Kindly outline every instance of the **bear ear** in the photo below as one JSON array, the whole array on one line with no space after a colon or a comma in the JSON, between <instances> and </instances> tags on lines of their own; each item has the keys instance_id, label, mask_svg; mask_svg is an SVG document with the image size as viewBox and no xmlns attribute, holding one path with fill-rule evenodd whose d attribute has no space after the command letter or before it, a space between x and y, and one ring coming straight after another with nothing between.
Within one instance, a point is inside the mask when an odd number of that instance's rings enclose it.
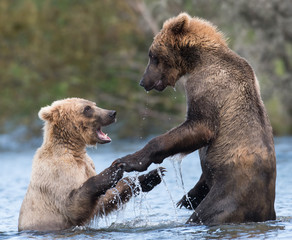
<instances>
[{"instance_id":1,"label":"bear ear","mask_svg":"<svg viewBox=\"0 0 292 240\"><path fill-rule=\"evenodd\" d=\"M186 13L182 13L180 14L172 20L169 27L172 32L176 35L186 33L188 29L191 17L187 14Z\"/></svg>"},{"instance_id":2,"label":"bear ear","mask_svg":"<svg viewBox=\"0 0 292 240\"><path fill-rule=\"evenodd\" d=\"M53 107L51 106L45 106L47 107L42 107L39 112L38 115L41 120L48 121L52 121L53 119L53 110L52 112Z\"/></svg>"}]
</instances>

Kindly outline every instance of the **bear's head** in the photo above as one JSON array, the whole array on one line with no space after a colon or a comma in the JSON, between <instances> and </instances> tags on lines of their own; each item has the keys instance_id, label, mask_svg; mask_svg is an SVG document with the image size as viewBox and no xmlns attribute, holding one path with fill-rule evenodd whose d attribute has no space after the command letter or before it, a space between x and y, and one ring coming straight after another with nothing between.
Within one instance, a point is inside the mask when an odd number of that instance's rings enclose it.
<instances>
[{"instance_id":1,"label":"bear's head","mask_svg":"<svg viewBox=\"0 0 292 240\"><path fill-rule=\"evenodd\" d=\"M67 98L69 99L60 100L53 102L51 106L42 107L39 113L39 118L45 121L45 134L51 135L59 141L69 144L72 143L83 145L94 145L98 143L102 144L110 142L112 141L107 135L102 132L101 128L115 122L116 118L116 111L111 110L107 110L97 107L95 103L81 98Z\"/></svg>"},{"instance_id":2,"label":"bear's head","mask_svg":"<svg viewBox=\"0 0 292 240\"><path fill-rule=\"evenodd\" d=\"M213 50L221 46L226 46L226 42L222 33L218 31L212 24L204 20L197 18L191 18L187 13L182 13L175 17L170 19L165 22L162 29L155 37L149 51L149 61L143 76L139 84L147 91L154 89L162 91L168 86L174 86L177 80L184 75L193 71L196 66L200 64L202 52Z\"/></svg>"}]
</instances>

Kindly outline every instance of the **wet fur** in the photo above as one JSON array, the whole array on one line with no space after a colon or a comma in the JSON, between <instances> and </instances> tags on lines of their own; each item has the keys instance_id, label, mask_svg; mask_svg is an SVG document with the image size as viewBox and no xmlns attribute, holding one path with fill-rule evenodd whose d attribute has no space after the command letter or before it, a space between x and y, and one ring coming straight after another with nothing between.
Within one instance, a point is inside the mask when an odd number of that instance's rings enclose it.
<instances>
[{"instance_id":1,"label":"wet fur","mask_svg":"<svg viewBox=\"0 0 292 240\"><path fill-rule=\"evenodd\" d=\"M187 98L187 117L184 123L162 135L153 139L141 150L117 160L116 163L126 163L126 171L145 171L151 163L161 163L165 158L180 153L187 154L199 149L202 171L199 182L188 192L189 202L186 195L178 202L178 206L196 210L187 223L202 223L210 225L216 224L274 220L276 216L274 208L276 171L276 163L272 130L265 108L261 99L258 83L252 68L245 60L229 49L223 35L210 23L204 20L190 17L184 13L165 22L162 29L154 39L149 51L149 62L140 84L147 90L155 89L161 91L167 86L173 86L180 77L185 76L185 90Z\"/></svg>"},{"instance_id":2,"label":"wet fur","mask_svg":"<svg viewBox=\"0 0 292 240\"><path fill-rule=\"evenodd\" d=\"M31 230L46 231L66 229L75 226L81 226L87 224L95 216L103 216L118 208L122 204L128 201L133 194L137 194L141 191L149 191L161 182L158 171L154 170L144 175L139 176L137 182L135 179L127 178L121 179L123 175L123 164L113 165L98 174L96 173L93 161L86 153L86 145L93 145L101 141L96 137L96 128L112 123L115 119L115 112L99 108L92 102L83 99L73 98L54 102L52 105L42 108L39 113L40 118L45 121L44 134L44 140L42 145L37 151L34 158L30 183L20 210L18 230ZM163 174L164 168L159 169Z\"/></svg>"}]
</instances>

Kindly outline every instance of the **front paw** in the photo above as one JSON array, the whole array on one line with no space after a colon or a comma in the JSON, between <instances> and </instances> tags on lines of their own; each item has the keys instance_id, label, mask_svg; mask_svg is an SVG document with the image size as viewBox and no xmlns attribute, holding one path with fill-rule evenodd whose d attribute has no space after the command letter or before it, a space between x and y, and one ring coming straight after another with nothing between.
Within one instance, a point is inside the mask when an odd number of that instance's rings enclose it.
<instances>
[{"instance_id":1,"label":"front paw","mask_svg":"<svg viewBox=\"0 0 292 240\"><path fill-rule=\"evenodd\" d=\"M161 167L158 169L153 170L146 174L139 176L138 178L141 188L143 192L148 192L150 191L156 186L160 183L161 183L161 177L165 175L164 174L166 171L166 169L162 167Z\"/></svg>"},{"instance_id":2,"label":"front paw","mask_svg":"<svg viewBox=\"0 0 292 240\"><path fill-rule=\"evenodd\" d=\"M109 170L105 172L109 175L110 175L111 183L112 181L112 186L116 185L116 184L123 176L125 165L126 164L120 163L119 164L115 164L114 166L113 164L107 169Z\"/></svg>"},{"instance_id":3,"label":"front paw","mask_svg":"<svg viewBox=\"0 0 292 240\"><path fill-rule=\"evenodd\" d=\"M136 171L141 172L145 171L148 167L148 165L143 164L144 161L140 159L141 160L135 159L137 158L132 155L127 155L127 156L117 159L112 163L112 167L114 165L118 165L118 166L122 164L125 171L128 172Z\"/></svg>"},{"instance_id":4,"label":"front paw","mask_svg":"<svg viewBox=\"0 0 292 240\"><path fill-rule=\"evenodd\" d=\"M184 207L191 210L193 209L193 207L189 197L188 198L188 200L186 195L184 195L181 200L177 203L177 207L181 208Z\"/></svg>"}]
</instances>

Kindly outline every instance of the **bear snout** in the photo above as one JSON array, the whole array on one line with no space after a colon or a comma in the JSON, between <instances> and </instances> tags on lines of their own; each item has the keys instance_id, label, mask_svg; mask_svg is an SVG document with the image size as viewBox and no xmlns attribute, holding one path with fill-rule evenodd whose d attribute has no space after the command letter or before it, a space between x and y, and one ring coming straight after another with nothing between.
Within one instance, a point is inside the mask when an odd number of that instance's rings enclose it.
<instances>
[{"instance_id":1,"label":"bear snout","mask_svg":"<svg viewBox=\"0 0 292 240\"><path fill-rule=\"evenodd\" d=\"M141 79L139 85L140 83L140 86L144 88L144 80L143 82L144 78Z\"/></svg>"},{"instance_id":2,"label":"bear snout","mask_svg":"<svg viewBox=\"0 0 292 240\"><path fill-rule=\"evenodd\" d=\"M155 81L153 84L153 82L148 80L147 78L146 80L144 76L140 81L140 86L142 87L147 91L149 91L153 89L155 85Z\"/></svg>"},{"instance_id":3,"label":"bear snout","mask_svg":"<svg viewBox=\"0 0 292 240\"><path fill-rule=\"evenodd\" d=\"M115 119L117 112L115 110L111 110L108 114L108 115L111 119Z\"/></svg>"}]
</instances>

